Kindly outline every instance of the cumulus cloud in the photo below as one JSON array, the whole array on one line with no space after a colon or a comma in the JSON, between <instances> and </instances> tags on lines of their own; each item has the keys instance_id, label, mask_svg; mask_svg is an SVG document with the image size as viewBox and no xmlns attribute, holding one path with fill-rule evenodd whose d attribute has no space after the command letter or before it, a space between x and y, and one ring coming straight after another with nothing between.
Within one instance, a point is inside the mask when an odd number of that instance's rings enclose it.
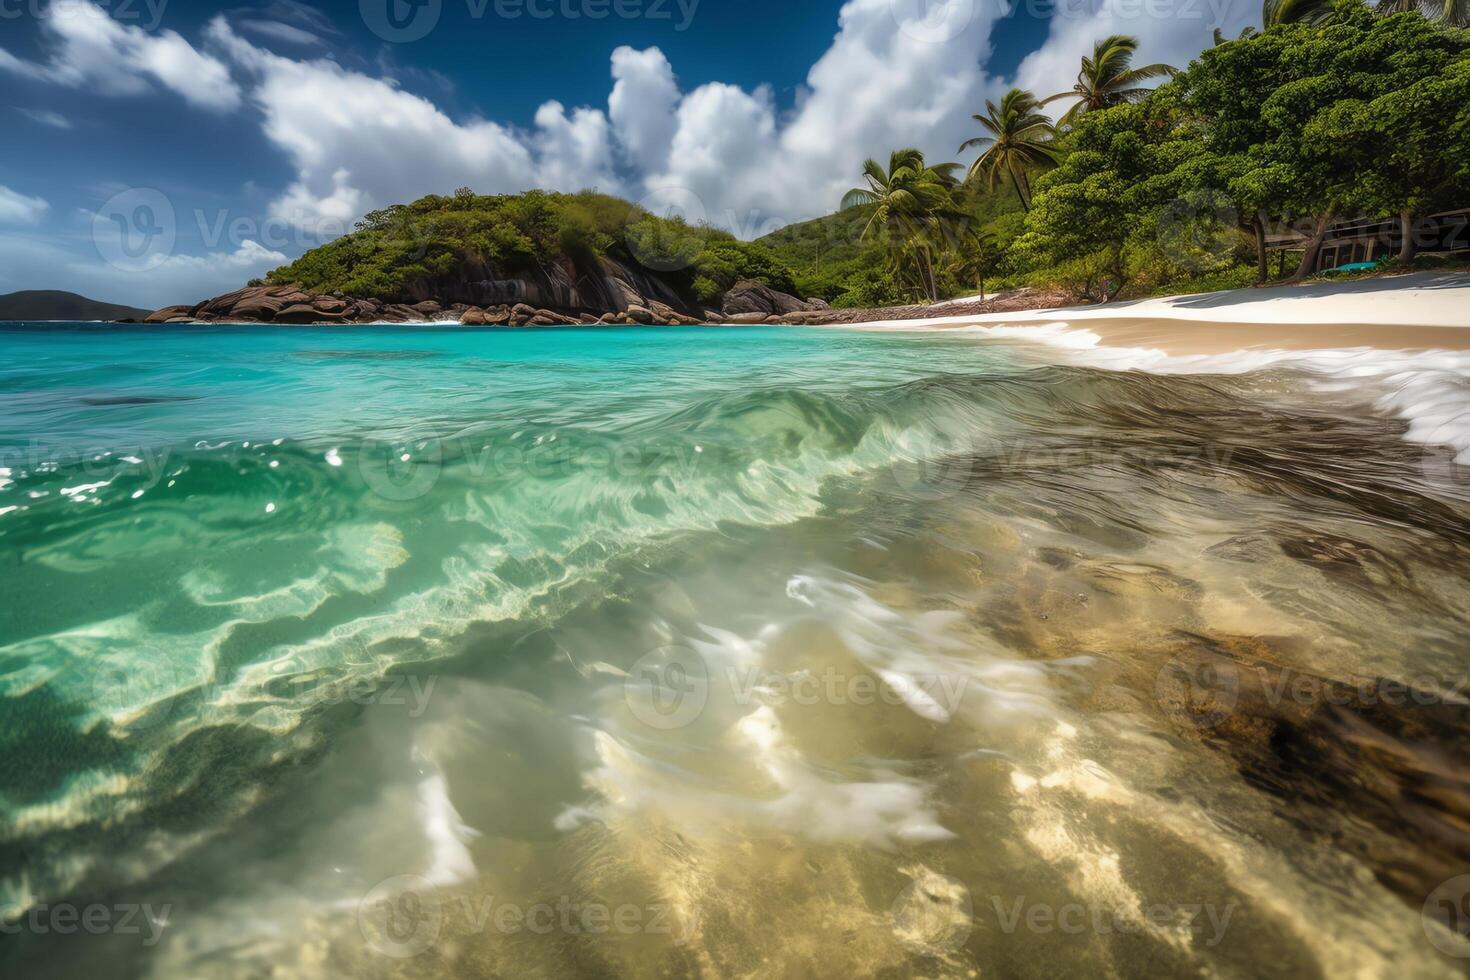
<instances>
[{"instance_id":1,"label":"cumulus cloud","mask_svg":"<svg viewBox=\"0 0 1470 980\"><path fill-rule=\"evenodd\" d=\"M49 209L49 202L39 197L29 197L0 184L0 224L13 225L37 225Z\"/></svg>"},{"instance_id":2,"label":"cumulus cloud","mask_svg":"<svg viewBox=\"0 0 1470 980\"><path fill-rule=\"evenodd\" d=\"M624 189L614 173L611 130L607 116L599 110L579 107L569 115L559 102L552 101L541 106L535 116L536 132L534 140L538 162L536 183L540 186L564 189L595 189L614 194L624 193Z\"/></svg>"},{"instance_id":3,"label":"cumulus cloud","mask_svg":"<svg viewBox=\"0 0 1470 980\"><path fill-rule=\"evenodd\" d=\"M950 160L973 126L969 118L1001 84L983 70L998 5L961 2L938 4L892 0L849 0L839 12L839 30L828 50L809 72L799 105L789 118L780 119L765 91L749 93L719 82L699 87L681 98L668 166L647 178L649 186L685 186L705 202L711 220L748 237L835 210L843 192L857 182L862 160L870 156L884 158L893 147L917 145L933 160Z\"/></svg>"},{"instance_id":4,"label":"cumulus cloud","mask_svg":"<svg viewBox=\"0 0 1470 980\"><path fill-rule=\"evenodd\" d=\"M201 53L173 30L149 33L140 27L122 24L86 0L60 0L45 7L40 20L50 59L43 62L27 61L0 48L0 70L37 80L112 96L134 96L149 93L155 83L182 96L195 106L218 111L234 109L240 104L240 93L223 62Z\"/></svg>"},{"instance_id":5,"label":"cumulus cloud","mask_svg":"<svg viewBox=\"0 0 1470 980\"><path fill-rule=\"evenodd\" d=\"M298 177L272 207L273 215L301 224L342 220L372 208L468 185L483 193L515 192L537 186L566 191L594 188L642 199L672 190L698 198L707 219L747 236L830 211L857 177L862 159L902 145L918 145L936 158L949 159L969 132L969 116L998 85L983 69L996 7L953 2L940 7L964 10L963 21L935 24L930 4L897 0L847 0L831 47L811 70L797 108L783 119L770 91L713 82L682 92L671 64L661 50L618 47L611 56L612 87L606 108L543 104L529 133L484 120L455 121L430 100L401 90L392 79L350 70L333 61L293 59L260 48L239 36L223 16L210 23L209 36L250 79L250 97L263 113L265 133L293 162Z\"/></svg>"},{"instance_id":6,"label":"cumulus cloud","mask_svg":"<svg viewBox=\"0 0 1470 980\"><path fill-rule=\"evenodd\" d=\"M510 129L482 119L458 123L425 98L401 90L390 81L349 70L328 59L296 60L265 51L239 37L224 18L216 17L209 26L209 35L252 78L251 98L263 114L265 135L286 153L297 170L297 180L271 207L272 216L301 226L335 222L373 208L467 185L483 193L519 191L537 185L532 149Z\"/></svg>"},{"instance_id":7,"label":"cumulus cloud","mask_svg":"<svg viewBox=\"0 0 1470 980\"><path fill-rule=\"evenodd\" d=\"M621 150L632 165L645 172L658 172L666 165L677 124L675 113L681 97L671 64L659 48L654 47L641 51L622 45L612 53L612 75L615 81L609 100L609 115Z\"/></svg>"}]
</instances>

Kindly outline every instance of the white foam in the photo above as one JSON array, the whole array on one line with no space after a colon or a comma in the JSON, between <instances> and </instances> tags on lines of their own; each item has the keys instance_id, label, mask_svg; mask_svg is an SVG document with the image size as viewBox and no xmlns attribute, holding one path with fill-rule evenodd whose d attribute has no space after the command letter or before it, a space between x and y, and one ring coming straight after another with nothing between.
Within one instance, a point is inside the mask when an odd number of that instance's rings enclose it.
<instances>
[{"instance_id":1,"label":"white foam","mask_svg":"<svg viewBox=\"0 0 1470 980\"><path fill-rule=\"evenodd\" d=\"M1173 355L1156 348L1105 346L1096 332L1063 321L1032 326L1023 324L975 325L957 328L957 332L1032 342L1068 352L1068 359L1084 365L1119 371L1135 370L1161 374L1240 374L1282 367L1301 372L1322 391L1369 391L1377 411L1409 423L1404 439L1415 444L1448 446L1454 450L1456 463L1470 466L1470 351L1433 350L1407 351L1364 347L1310 350L1250 349L1217 354Z\"/></svg>"}]
</instances>

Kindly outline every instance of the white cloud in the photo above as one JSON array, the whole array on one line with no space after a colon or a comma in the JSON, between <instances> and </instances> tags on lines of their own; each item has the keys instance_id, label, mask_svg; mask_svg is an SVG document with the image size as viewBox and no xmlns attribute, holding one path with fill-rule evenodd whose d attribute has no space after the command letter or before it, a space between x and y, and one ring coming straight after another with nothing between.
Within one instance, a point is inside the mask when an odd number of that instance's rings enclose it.
<instances>
[{"instance_id":1,"label":"white cloud","mask_svg":"<svg viewBox=\"0 0 1470 980\"><path fill-rule=\"evenodd\" d=\"M12 190L4 185L0 185L0 224L15 225L37 225L49 209L49 202L39 197L29 197Z\"/></svg>"},{"instance_id":2,"label":"white cloud","mask_svg":"<svg viewBox=\"0 0 1470 980\"><path fill-rule=\"evenodd\" d=\"M960 142L972 134L970 117L1000 85L982 69L998 5L952 1L948 4L902 3L897 0L849 0L840 11L838 32L826 54L811 68L802 100L788 119L779 119L762 91L751 94L718 83L698 88L684 97L678 112L678 126L668 167L648 180L650 184L687 187L704 201L712 219L747 237L835 210L844 191L858 182L862 159L871 156L883 158L895 147L915 145L936 161L952 159ZM960 16L944 22L944 13Z\"/></svg>"},{"instance_id":3,"label":"white cloud","mask_svg":"<svg viewBox=\"0 0 1470 980\"><path fill-rule=\"evenodd\" d=\"M209 34L252 78L251 98L264 114L264 134L287 154L297 170L297 178L286 194L271 205L272 216L304 226L354 217L370 209L468 185L483 193L520 191L536 185L532 148L505 127L479 119L458 124L427 99L404 91L388 81L351 71L327 59L300 61L267 52L238 37L221 16L210 23Z\"/></svg>"},{"instance_id":4,"label":"white cloud","mask_svg":"<svg viewBox=\"0 0 1470 980\"><path fill-rule=\"evenodd\" d=\"M590 188L613 194L623 193L624 189L613 171L613 157L611 133L607 115L595 109L577 108L569 117L560 102L551 101L541 106L534 117L537 130L534 140L538 162L536 183L540 186L571 190Z\"/></svg>"},{"instance_id":5,"label":"white cloud","mask_svg":"<svg viewBox=\"0 0 1470 980\"><path fill-rule=\"evenodd\" d=\"M918 145L935 158L949 159L972 128L968 118L999 85L982 68L995 14L989 5L956 3L967 15L957 24L935 26L923 19L928 5L916 2L911 11L899 0L849 0L840 13L838 33L826 55L812 68L799 107L781 119L770 92L711 82L682 94L672 66L660 50L619 47L610 58L614 82L606 109L543 104L529 133L483 120L455 121L427 98L403 91L392 80L349 70L330 60L297 60L267 51L241 38L222 16L210 23L209 36L252 80L250 96L264 114L265 136L286 153L298 172L295 181L272 206L273 215L300 224L346 220L376 207L466 185L482 193L509 193L539 186L568 192L591 187L639 198L677 187L698 197L708 218L746 236L831 211L857 178L862 159L902 145Z\"/></svg>"},{"instance_id":6,"label":"white cloud","mask_svg":"<svg viewBox=\"0 0 1470 980\"><path fill-rule=\"evenodd\" d=\"M102 9L84 0L59 0L44 8L41 24L51 56L44 62L26 61L0 48L0 71L111 96L135 96L149 93L154 82L176 93L194 105L216 111L231 110L240 104L240 93L223 62L201 53L172 30L150 33L139 27L118 23Z\"/></svg>"},{"instance_id":7,"label":"white cloud","mask_svg":"<svg viewBox=\"0 0 1470 980\"><path fill-rule=\"evenodd\" d=\"M286 255L247 240L232 252L217 252L200 256L174 255L145 272L130 272L105 263L90 247L81 259L67 240L38 234L10 235L0 232L0 294L21 290L52 289L75 292L94 299L150 309L179 303L194 302L237 288L250 278L258 277L287 261Z\"/></svg>"},{"instance_id":8,"label":"white cloud","mask_svg":"<svg viewBox=\"0 0 1470 980\"><path fill-rule=\"evenodd\" d=\"M609 114L619 144L627 159L643 172L657 172L665 166L677 124L674 114L681 98L672 67L660 49L655 47L640 51L623 45L612 52L612 73L615 83L609 98Z\"/></svg>"},{"instance_id":9,"label":"white cloud","mask_svg":"<svg viewBox=\"0 0 1470 980\"><path fill-rule=\"evenodd\" d=\"M233 252L220 251L199 255L173 254L143 271L132 271L101 262L72 260L67 266L66 274L75 281L87 284L75 290L87 295L89 289L102 296L150 308L197 301L235 289L289 261L287 255L246 239Z\"/></svg>"},{"instance_id":10,"label":"white cloud","mask_svg":"<svg viewBox=\"0 0 1470 980\"><path fill-rule=\"evenodd\" d=\"M58 113L48 110L37 109L22 107L14 107L20 112L40 124L59 129L68 130L72 128L72 123L66 118Z\"/></svg>"}]
</instances>

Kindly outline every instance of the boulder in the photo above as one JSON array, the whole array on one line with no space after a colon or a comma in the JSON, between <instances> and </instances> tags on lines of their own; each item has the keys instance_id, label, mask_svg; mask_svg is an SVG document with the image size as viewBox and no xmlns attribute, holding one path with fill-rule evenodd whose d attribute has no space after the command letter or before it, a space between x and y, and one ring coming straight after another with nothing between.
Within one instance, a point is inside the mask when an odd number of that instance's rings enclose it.
<instances>
[{"instance_id":1,"label":"boulder","mask_svg":"<svg viewBox=\"0 0 1470 980\"><path fill-rule=\"evenodd\" d=\"M461 324L468 326L481 326L486 325L486 319L485 312L479 308L471 307L462 313L460 319Z\"/></svg>"},{"instance_id":2,"label":"boulder","mask_svg":"<svg viewBox=\"0 0 1470 980\"><path fill-rule=\"evenodd\" d=\"M725 294L722 301L724 314L730 315L760 313L765 316L807 311L813 308L809 304L793 296L752 281L739 281Z\"/></svg>"},{"instance_id":3,"label":"boulder","mask_svg":"<svg viewBox=\"0 0 1470 980\"><path fill-rule=\"evenodd\" d=\"M644 324L652 324L654 321L654 312L647 308L639 305L632 305L625 312L625 316L635 323Z\"/></svg>"},{"instance_id":4,"label":"boulder","mask_svg":"<svg viewBox=\"0 0 1470 980\"><path fill-rule=\"evenodd\" d=\"M816 310L825 311L831 309L830 304L825 300L821 298L808 298L806 302L810 310Z\"/></svg>"},{"instance_id":5,"label":"boulder","mask_svg":"<svg viewBox=\"0 0 1470 980\"><path fill-rule=\"evenodd\" d=\"M768 314L760 312L748 312L728 315L721 318L723 322L735 324L757 324L766 322Z\"/></svg>"},{"instance_id":6,"label":"boulder","mask_svg":"<svg viewBox=\"0 0 1470 980\"><path fill-rule=\"evenodd\" d=\"M187 306L169 306L149 314L142 322L147 324L164 323L181 316L192 316L195 307Z\"/></svg>"}]
</instances>

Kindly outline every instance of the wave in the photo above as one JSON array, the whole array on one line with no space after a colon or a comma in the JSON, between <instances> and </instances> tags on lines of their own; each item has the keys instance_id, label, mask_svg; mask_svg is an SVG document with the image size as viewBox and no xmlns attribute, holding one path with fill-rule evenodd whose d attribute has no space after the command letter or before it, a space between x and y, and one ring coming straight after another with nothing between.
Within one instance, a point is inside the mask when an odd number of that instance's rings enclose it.
<instances>
[{"instance_id":1,"label":"wave","mask_svg":"<svg viewBox=\"0 0 1470 980\"><path fill-rule=\"evenodd\" d=\"M1078 535L1149 536L1170 518L1123 513L1137 487L1181 488L1207 475L1265 488L1308 492L1465 542L1463 515L1438 500L1434 474L1398 440L1404 433L1361 410L1362 391L1347 386L1340 401L1303 397L1301 379L1324 391L1324 380L1285 358L1236 372L1150 374L1072 366L934 375L902 383L819 391L784 384L708 395L683 406L616 411L564 425L457 415L317 439L200 443L7 467L0 518L7 563L0 575L11 607L0 652L0 693L17 722L10 752L34 759L64 730L67 765L39 774L26 794L7 798L9 853L61 847L72 857L47 868L7 861L4 898L22 906L80 885L95 873L140 877L165 864L197 838L149 819L171 800L188 799L210 770L229 772L227 790L211 787L216 813L247 811L277 770L323 751L347 688L472 655L485 627L546 625L587 604L615 600L620 581L751 530L851 515L865 493L882 492L893 520L914 520L931 503L974 497L1019 522L1064 524ZM849 645L928 722L943 723L946 709L911 679L944 644L910 638L850 585L808 576L788 588L847 624ZM767 773L791 802L752 810L780 827L807 820L809 796L826 806L842 794L783 754L775 721L758 717L742 730L748 743L768 750ZM894 776L861 834L875 840L934 839L942 830L910 778ZM1018 694L1009 661L966 667L994 710L1047 710L1030 670ZM122 821L146 843L134 862L86 860L88 833ZM655 764L607 730L598 745L609 787ZM1392 383L1395 373L1341 365L1336 378ZM881 517L851 532L883 547Z\"/></svg>"}]
</instances>

